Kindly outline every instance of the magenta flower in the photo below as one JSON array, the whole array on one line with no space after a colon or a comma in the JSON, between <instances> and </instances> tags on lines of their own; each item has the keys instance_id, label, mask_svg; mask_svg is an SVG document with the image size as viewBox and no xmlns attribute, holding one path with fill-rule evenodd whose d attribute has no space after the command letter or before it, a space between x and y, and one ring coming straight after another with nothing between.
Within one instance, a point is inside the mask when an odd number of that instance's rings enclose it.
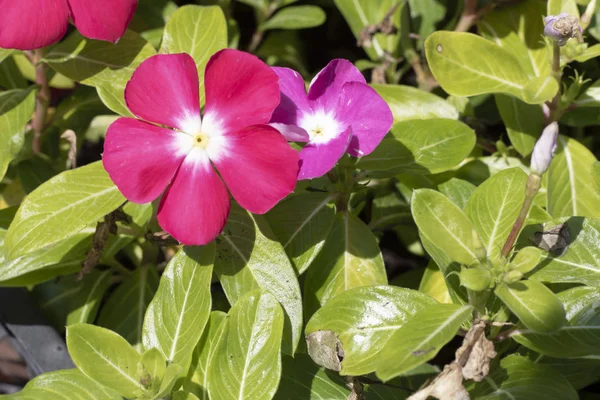
<instances>
[{"instance_id":1,"label":"magenta flower","mask_svg":"<svg viewBox=\"0 0 600 400\"><path fill-rule=\"evenodd\" d=\"M145 60L137 69L126 87L125 98L129 110L140 119L120 118L109 127L104 145L103 164L113 181L128 200L137 203L146 203L158 198L164 190L158 209L158 222L162 228L182 243L190 245L201 245L212 241L224 228L230 209L229 190L239 205L253 213L263 214L294 190L298 169L298 156L276 129L266 125L279 102L278 76L265 64L253 55L235 50L223 50L212 56L206 68L205 79L206 104L202 118L200 113L198 73L193 59L187 54L157 55Z\"/></svg>"},{"instance_id":2,"label":"magenta flower","mask_svg":"<svg viewBox=\"0 0 600 400\"><path fill-rule=\"evenodd\" d=\"M70 17L81 33L88 38L116 42L124 33L133 15L138 2L137 0L0 0L0 48L28 50L44 47L59 41L66 33Z\"/></svg>"},{"instance_id":3,"label":"magenta flower","mask_svg":"<svg viewBox=\"0 0 600 400\"><path fill-rule=\"evenodd\" d=\"M309 142L300 152L300 169L298 179L309 179L322 176L332 169L340 158L346 153L356 157L367 155L375 149L392 126L393 118L390 108L374 89L368 86L363 76L357 68L347 60L337 59L330 62L312 81L307 94L305 90L304 80L296 71L286 68L273 68L280 78L281 102L271 118L271 125L277 128L288 141Z\"/></svg>"}]
</instances>

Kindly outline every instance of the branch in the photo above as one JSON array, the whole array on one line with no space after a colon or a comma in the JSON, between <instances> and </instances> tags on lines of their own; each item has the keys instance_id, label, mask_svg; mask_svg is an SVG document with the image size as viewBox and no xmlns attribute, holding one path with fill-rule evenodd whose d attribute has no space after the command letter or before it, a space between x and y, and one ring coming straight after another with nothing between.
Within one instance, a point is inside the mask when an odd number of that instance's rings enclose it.
<instances>
[{"instance_id":1,"label":"branch","mask_svg":"<svg viewBox=\"0 0 600 400\"><path fill-rule=\"evenodd\" d=\"M36 97L36 104L35 113L32 121L32 125L34 130L34 135L32 145L32 149L35 154L39 153L41 149L41 137L44 131L48 105L49 105L51 95L47 72L47 67L41 60L43 56L42 49L36 49L34 55L28 54L28 57L35 67L35 82L41 87Z\"/></svg>"},{"instance_id":2,"label":"branch","mask_svg":"<svg viewBox=\"0 0 600 400\"><path fill-rule=\"evenodd\" d=\"M491 3L479 10L477 8L477 0L464 0L464 4L463 11L459 20L455 28L455 32L468 32L474 24L486 14L494 8L494 3Z\"/></svg>"}]
</instances>

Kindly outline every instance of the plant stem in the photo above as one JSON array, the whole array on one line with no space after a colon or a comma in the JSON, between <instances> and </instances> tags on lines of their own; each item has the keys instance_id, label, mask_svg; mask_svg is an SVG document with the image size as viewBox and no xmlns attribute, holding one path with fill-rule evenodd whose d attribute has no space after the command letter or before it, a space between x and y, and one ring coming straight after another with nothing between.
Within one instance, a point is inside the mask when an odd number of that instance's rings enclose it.
<instances>
[{"instance_id":1,"label":"plant stem","mask_svg":"<svg viewBox=\"0 0 600 400\"><path fill-rule=\"evenodd\" d=\"M526 188L526 196L518 217L514 224L505 244L502 249L501 255L506 258L512 249L524 223L536 195L541 186L541 177L534 174L530 174L527 181Z\"/></svg>"},{"instance_id":2,"label":"plant stem","mask_svg":"<svg viewBox=\"0 0 600 400\"><path fill-rule=\"evenodd\" d=\"M596 9L597 1L598 0L591 0L587 6L585 11L583 15L581 16L580 21L580 25L583 29L584 30L590 25L592 17Z\"/></svg>"},{"instance_id":3,"label":"plant stem","mask_svg":"<svg viewBox=\"0 0 600 400\"><path fill-rule=\"evenodd\" d=\"M552 100L550 106L551 111L550 118L550 122L558 120L559 114L558 116L559 111L561 95L561 90L560 86L562 73L560 66L560 48L557 42L553 42L553 50L552 71L552 75L557 81L559 85L559 89L557 93Z\"/></svg>"},{"instance_id":4,"label":"plant stem","mask_svg":"<svg viewBox=\"0 0 600 400\"><path fill-rule=\"evenodd\" d=\"M261 25L270 18L277 8L276 3L272 3L267 9L261 11L257 11L257 28L252 37L250 43L248 47L248 52L252 53L256 51L263 39L264 35L264 30L261 29Z\"/></svg>"},{"instance_id":5,"label":"plant stem","mask_svg":"<svg viewBox=\"0 0 600 400\"><path fill-rule=\"evenodd\" d=\"M40 141L44 130L48 106L50 102L50 88L47 73L47 66L41 62L43 55L42 49L36 49L33 58L36 76L34 81L41 87L36 98L36 104L35 113L32 121L32 125L34 130L34 135L32 145L32 149L35 154L40 153L41 147Z\"/></svg>"}]
</instances>

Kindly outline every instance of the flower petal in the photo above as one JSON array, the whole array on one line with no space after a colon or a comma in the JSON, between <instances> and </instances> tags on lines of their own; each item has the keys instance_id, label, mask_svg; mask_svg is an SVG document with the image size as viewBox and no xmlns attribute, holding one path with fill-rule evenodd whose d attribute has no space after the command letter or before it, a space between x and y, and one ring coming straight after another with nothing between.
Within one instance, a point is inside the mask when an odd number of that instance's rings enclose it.
<instances>
[{"instance_id":1,"label":"flower petal","mask_svg":"<svg viewBox=\"0 0 600 400\"><path fill-rule=\"evenodd\" d=\"M10 49L29 50L47 46L58 41L63 37L67 30L69 18L69 8L66 0L0 0L0 47Z\"/></svg>"},{"instance_id":2,"label":"flower petal","mask_svg":"<svg viewBox=\"0 0 600 400\"><path fill-rule=\"evenodd\" d=\"M288 142L308 142L310 138L308 133L302 128L298 126L294 125L289 125L281 123L270 123L269 125L278 130Z\"/></svg>"},{"instance_id":3,"label":"flower petal","mask_svg":"<svg viewBox=\"0 0 600 400\"><path fill-rule=\"evenodd\" d=\"M348 150L349 154L357 157L366 155L372 152L379 144L383 138L389 131L393 124L393 115L388 105L378 93L372 88L366 84L355 82L345 83L342 89L342 102L344 106L342 113L337 115L340 121L349 125L352 127L352 138Z\"/></svg>"},{"instance_id":4,"label":"flower petal","mask_svg":"<svg viewBox=\"0 0 600 400\"><path fill-rule=\"evenodd\" d=\"M157 198L167 186L184 159L191 146L191 138L185 134L162 128L131 118L119 118L108 129L104 145L103 164L112 180L127 199L136 203L147 203Z\"/></svg>"},{"instance_id":5,"label":"flower petal","mask_svg":"<svg viewBox=\"0 0 600 400\"><path fill-rule=\"evenodd\" d=\"M209 131L211 126L229 132L233 132L251 125L268 123L280 100L278 78L274 71L254 55L233 49L225 49L212 56L206 68L205 80L206 102L204 122L207 124Z\"/></svg>"},{"instance_id":6,"label":"flower petal","mask_svg":"<svg viewBox=\"0 0 600 400\"><path fill-rule=\"evenodd\" d=\"M325 143L318 144L310 143L301 150L300 155L300 170L298 176L298 180L307 179L311 179L323 176L333 168L337 162L345 153L351 138L352 129L348 128L333 139Z\"/></svg>"},{"instance_id":7,"label":"flower petal","mask_svg":"<svg viewBox=\"0 0 600 400\"><path fill-rule=\"evenodd\" d=\"M360 82L366 84L366 80L359 70L350 62L344 59L334 59L326 67L317 74L311 83L308 93L308 98L314 111L322 110L329 111L334 111L339 108L340 98L342 87L347 82Z\"/></svg>"},{"instance_id":8,"label":"flower petal","mask_svg":"<svg viewBox=\"0 0 600 400\"><path fill-rule=\"evenodd\" d=\"M196 66L193 59L188 54L159 54L146 59L135 71L125 90L125 98L128 108L137 116L145 120L155 122L172 128L176 128L191 134L198 133L201 126L199 98L199 84Z\"/></svg>"},{"instance_id":9,"label":"flower petal","mask_svg":"<svg viewBox=\"0 0 600 400\"><path fill-rule=\"evenodd\" d=\"M271 123L279 123L289 125L298 125L303 113L311 113L311 109L309 104L304 81L301 75L297 72L289 68L273 67L273 71L275 71L279 78L280 95L281 97L279 105L275 110L271 119Z\"/></svg>"},{"instance_id":10,"label":"flower petal","mask_svg":"<svg viewBox=\"0 0 600 400\"><path fill-rule=\"evenodd\" d=\"M267 212L278 202L294 190L297 178L298 168L298 153L290 147L281 134L271 127L266 125L255 125L226 136L227 142L227 150L221 158L211 159L224 180L236 201L244 208L253 213L260 214Z\"/></svg>"},{"instance_id":11,"label":"flower petal","mask_svg":"<svg viewBox=\"0 0 600 400\"><path fill-rule=\"evenodd\" d=\"M225 185L214 169L205 153L196 148L185 158L174 179L161 200L158 211L158 221L161 227L181 243L188 245L204 245L215 239L221 232L226 222L230 208L230 199Z\"/></svg>"},{"instance_id":12,"label":"flower petal","mask_svg":"<svg viewBox=\"0 0 600 400\"><path fill-rule=\"evenodd\" d=\"M138 0L68 0L71 11L71 15L74 23L82 35L92 39L103 40L113 42L117 42L123 35L134 14Z\"/></svg>"}]
</instances>

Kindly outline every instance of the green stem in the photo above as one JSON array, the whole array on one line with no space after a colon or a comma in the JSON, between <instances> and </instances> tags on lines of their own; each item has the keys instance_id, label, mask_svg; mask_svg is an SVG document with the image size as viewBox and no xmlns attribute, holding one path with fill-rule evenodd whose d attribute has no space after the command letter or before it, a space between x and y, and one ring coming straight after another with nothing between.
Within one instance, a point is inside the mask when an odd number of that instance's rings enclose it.
<instances>
[{"instance_id":1,"label":"green stem","mask_svg":"<svg viewBox=\"0 0 600 400\"><path fill-rule=\"evenodd\" d=\"M518 217L512 228L512 229L502 249L501 256L507 257L514 245L524 223L526 219L535 197L541 186L541 177L534 174L530 174L527 181L526 188L526 195Z\"/></svg>"},{"instance_id":2,"label":"green stem","mask_svg":"<svg viewBox=\"0 0 600 400\"><path fill-rule=\"evenodd\" d=\"M554 40L553 45L552 75L557 81L559 85L559 89L557 93L552 100L550 105L551 113L550 118L550 122L555 121L560 118L559 113L561 94L561 88L560 88L562 73L560 66L560 48L557 42Z\"/></svg>"}]
</instances>

